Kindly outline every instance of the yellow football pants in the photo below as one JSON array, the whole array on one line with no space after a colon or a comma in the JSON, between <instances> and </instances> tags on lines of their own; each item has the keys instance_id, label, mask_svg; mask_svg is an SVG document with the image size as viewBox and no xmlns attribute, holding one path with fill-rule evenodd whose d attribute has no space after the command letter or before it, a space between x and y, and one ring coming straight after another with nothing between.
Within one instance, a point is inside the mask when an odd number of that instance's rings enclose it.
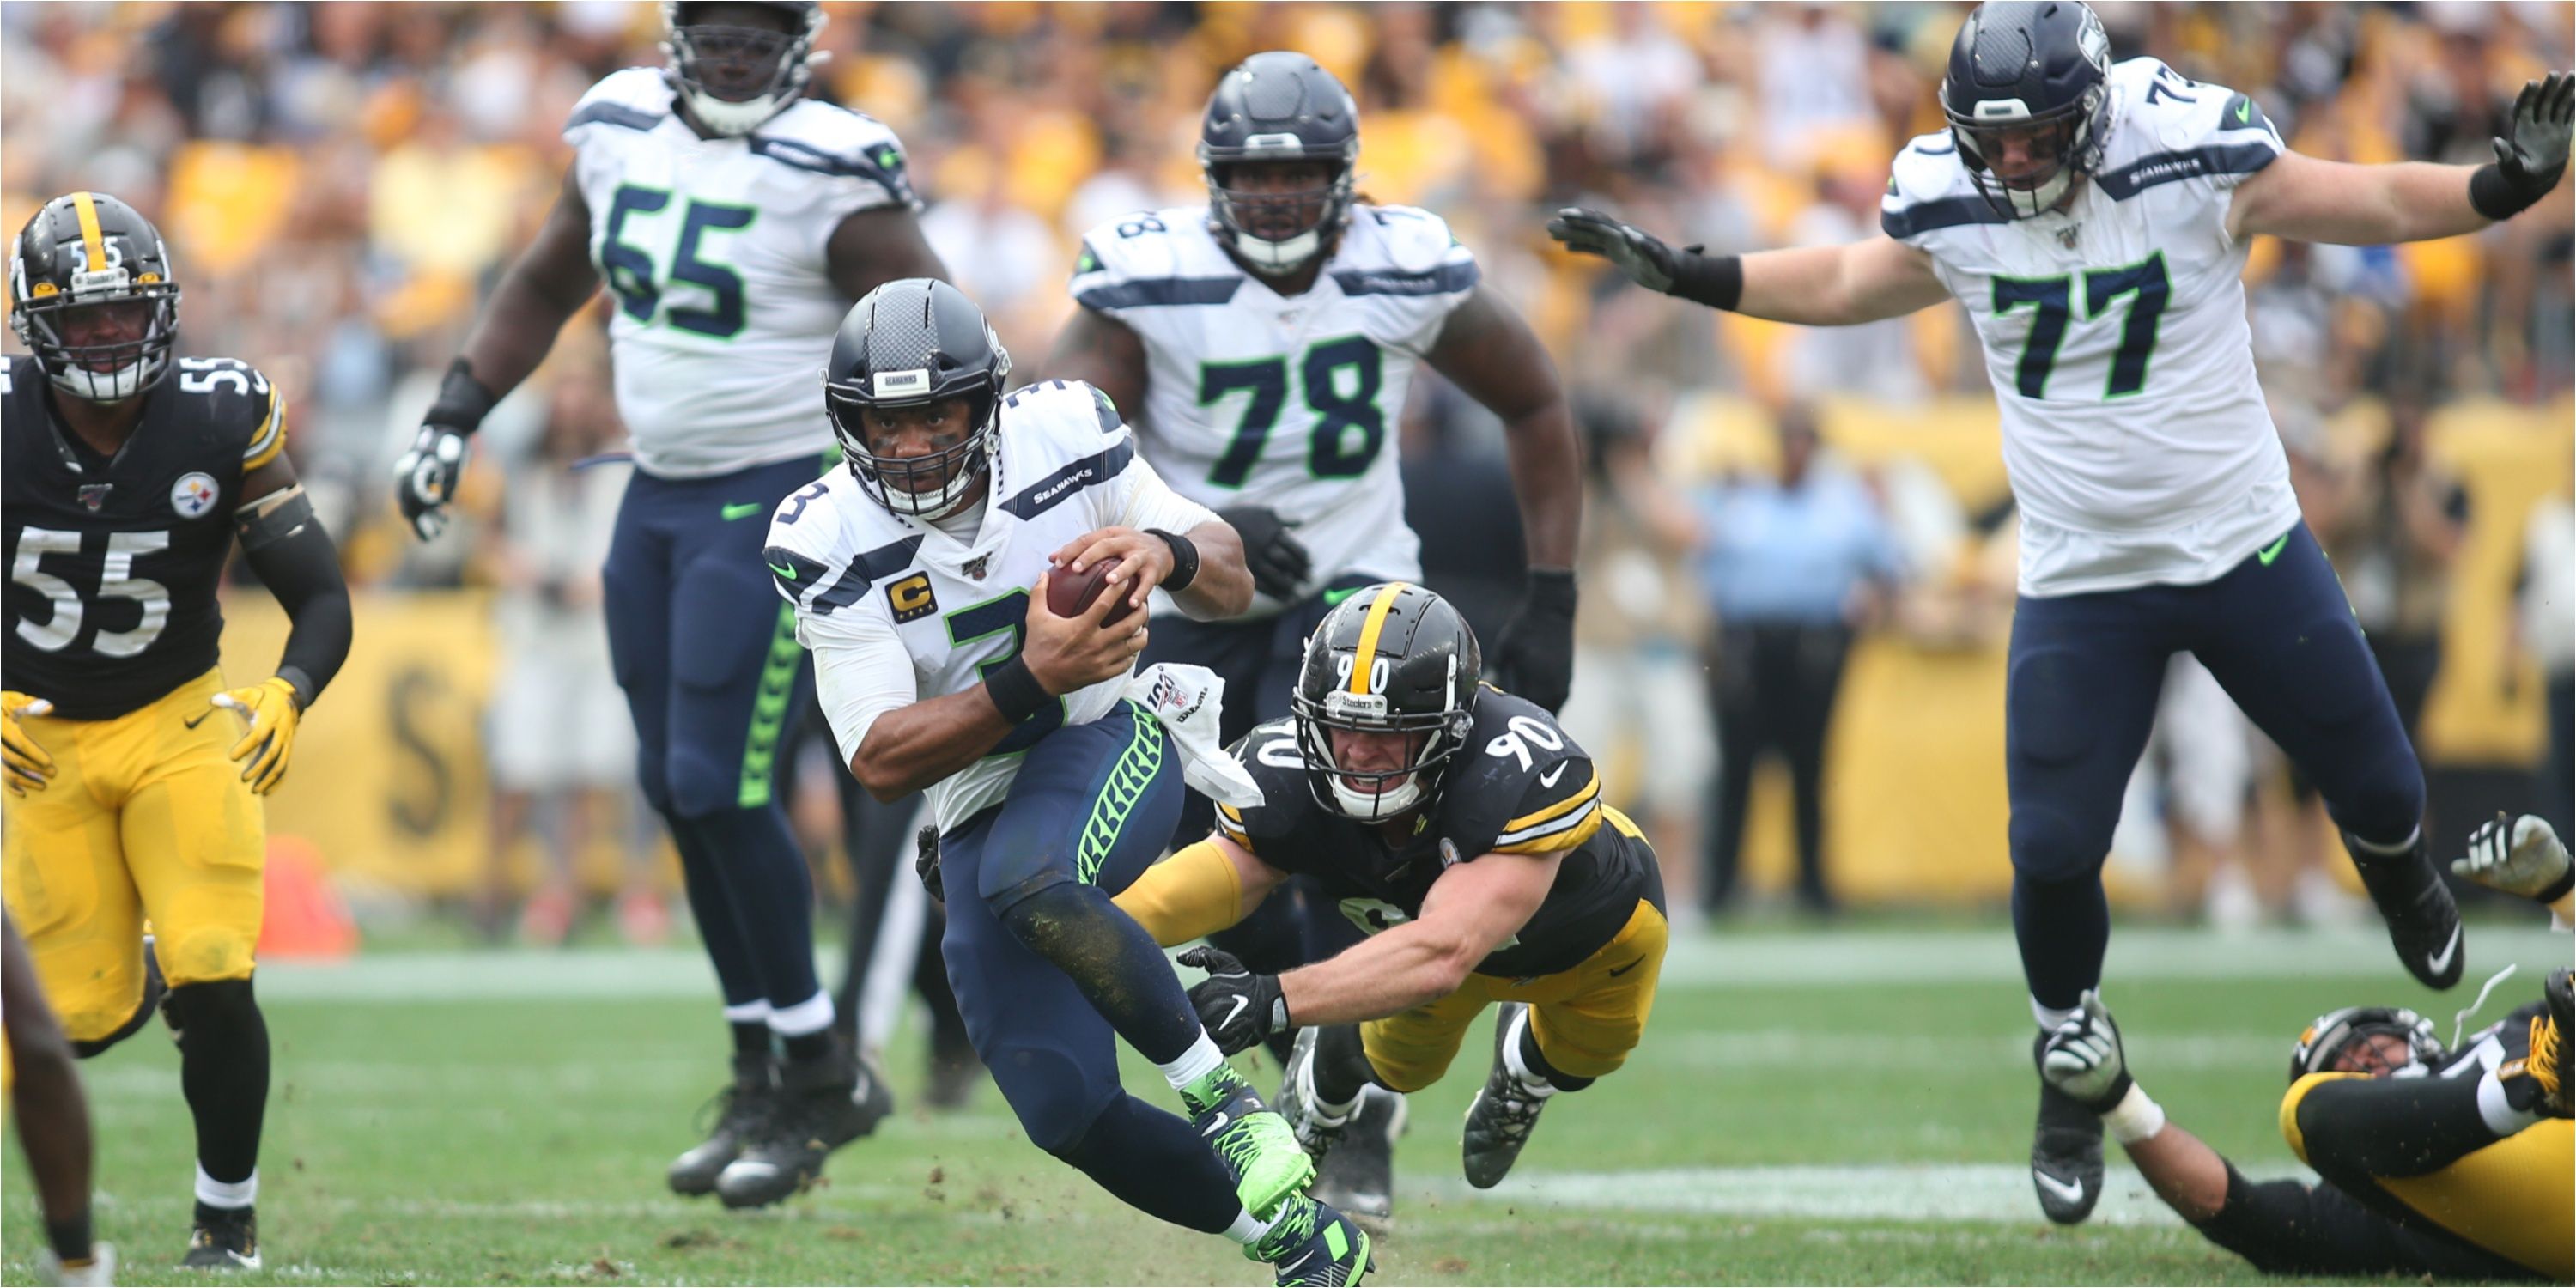
<instances>
[{"instance_id":1,"label":"yellow football pants","mask_svg":"<svg viewBox=\"0 0 2576 1288\"><path fill-rule=\"evenodd\" d=\"M223 688L220 672L210 671L142 709L105 721L20 716L23 729L52 756L58 771L43 790L7 799L0 889L31 950L44 989L74 1041L103 1038L134 1014L142 992L141 935L149 917L165 977L174 986L249 977L263 914L264 819L260 804L227 754L242 730L237 715L208 705Z\"/></svg>"},{"instance_id":2,"label":"yellow football pants","mask_svg":"<svg viewBox=\"0 0 2576 1288\"><path fill-rule=\"evenodd\" d=\"M1530 1003L1535 1041L1550 1066L1575 1077L1598 1078L1618 1070L1639 1042L1652 1006L1670 931L1664 914L1642 898L1622 930L1607 944L1569 971L1522 981L1474 973L1451 995L1361 1027L1364 1050L1379 1079L1393 1089L1410 1093L1435 1083L1449 1068L1472 1021L1492 1002Z\"/></svg>"},{"instance_id":3,"label":"yellow football pants","mask_svg":"<svg viewBox=\"0 0 2576 1288\"><path fill-rule=\"evenodd\" d=\"M2371 1181L2418 1213L2466 1241L2564 1283L2576 1275L2576 1125L2565 1119L2547 1118L2513 1135L2474 1151L2433 1172L2413 1177L2372 1176ZM2297 1104L2310 1089L2344 1074L2313 1074L2294 1084L2280 1112L2286 1138L2303 1162L2308 1161L2308 1142L2297 1129Z\"/></svg>"}]
</instances>

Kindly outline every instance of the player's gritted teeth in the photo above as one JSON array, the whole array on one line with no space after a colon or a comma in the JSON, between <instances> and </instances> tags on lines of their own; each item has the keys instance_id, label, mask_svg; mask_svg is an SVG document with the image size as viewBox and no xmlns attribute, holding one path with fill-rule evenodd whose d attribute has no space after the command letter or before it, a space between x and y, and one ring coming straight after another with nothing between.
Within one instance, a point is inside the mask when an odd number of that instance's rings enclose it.
<instances>
[{"instance_id":1,"label":"player's gritted teeth","mask_svg":"<svg viewBox=\"0 0 2576 1288\"><path fill-rule=\"evenodd\" d=\"M1357 776L1383 774L1404 769L1418 758L1428 735L1420 733L1373 732L1334 727L1328 729L1335 764L1353 777L1345 778L1352 789L1382 795L1402 788L1411 778L1410 773L1397 773L1385 778L1366 778Z\"/></svg>"}]
</instances>

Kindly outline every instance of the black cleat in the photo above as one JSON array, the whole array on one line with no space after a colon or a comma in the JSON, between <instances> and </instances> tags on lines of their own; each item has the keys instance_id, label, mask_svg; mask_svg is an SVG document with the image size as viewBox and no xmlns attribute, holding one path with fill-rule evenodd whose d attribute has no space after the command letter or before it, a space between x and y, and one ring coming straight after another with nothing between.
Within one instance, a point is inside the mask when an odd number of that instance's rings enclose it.
<instances>
[{"instance_id":1,"label":"black cleat","mask_svg":"<svg viewBox=\"0 0 2576 1288\"><path fill-rule=\"evenodd\" d=\"M1531 1091L1510 1069L1505 1052L1530 1010L1526 1003L1506 1003L1497 1011L1494 1061L1487 1082L1469 1106L1461 1139L1463 1173L1472 1186L1491 1189L1508 1175L1548 1099Z\"/></svg>"},{"instance_id":2,"label":"black cleat","mask_svg":"<svg viewBox=\"0 0 2576 1288\"><path fill-rule=\"evenodd\" d=\"M262 1268L257 1237L255 1210L251 1207L220 1209L198 1203L195 1209L195 1222L187 1251L179 1264L182 1269L226 1271L255 1271Z\"/></svg>"},{"instance_id":3,"label":"black cleat","mask_svg":"<svg viewBox=\"0 0 2576 1288\"><path fill-rule=\"evenodd\" d=\"M873 1130L894 1108L893 1096L873 1060L838 1050L828 1058L787 1063L780 1069L777 1093L769 1114L739 1157L724 1167L716 1182L716 1192L728 1208L762 1207L791 1196L817 1180L830 1153Z\"/></svg>"},{"instance_id":4,"label":"black cleat","mask_svg":"<svg viewBox=\"0 0 2576 1288\"><path fill-rule=\"evenodd\" d=\"M670 1188L682 1196L701 1196L714 1192L723 1169L739 1157L766 1118L776 1093L777 1063L773 1056L737 1053L734 1058L734 1081L711 1102L717 1108L716 1121L706 1140L681 1154L669 1167L667 1177Z\"/></svg>"},{"instance_id":5,"label":"black cleat","mask_svg":"<svg viewBox=\"0 0 2576 1288\"><path fill-rule=\"evenodd\" d=\"M2419 840L2406 855L2377 854L2363 848L2348 832L2343 839L2354 859L2357 873L2387 926L2400 962L2425 986L2441 991L2458 984L2465 970L2462 922L2453 895Z\"/></svg>"},{"instance_id":6,"label":"black cleat","mask_svg":"<svg viewBox=\"0 0 2576 1288\"><path fill-rule=\"evenodd\" d=\"M1380 1235L1392 1229L1392 1151L1407 1122L1408 1106L1404 1095L1373 1085L1363 1091L1359 1106L1339 1135L1336 1146L1318 1161L1317 1177L1312 1192L1317 1199Z\"/></svg>"},{"instance_id":7,"label":"black cleat","mask_svg":"<svg viewBox=\"0 0 2576 1288\"><path fill-rule=\"evenodd\" d=\"M2042 1080L2031 1161L2032 1180L2044 1215L2061 1226L2079 1224L2087 1219L2101 1196L2104 1176L2103 1130L2097 1113ZM2033 1041L2034 1063L2043 1049L2047 1036L2044 1032Z\"/></svg>"}]
</instances>

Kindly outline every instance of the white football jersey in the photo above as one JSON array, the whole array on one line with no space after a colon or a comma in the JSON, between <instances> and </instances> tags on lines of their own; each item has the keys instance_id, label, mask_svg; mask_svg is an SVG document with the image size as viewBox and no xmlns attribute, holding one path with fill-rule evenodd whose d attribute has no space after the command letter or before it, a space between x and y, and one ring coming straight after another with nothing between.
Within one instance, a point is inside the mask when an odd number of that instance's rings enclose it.
<instances>
[{"instance_id":1,"label":"white football jersey","mask_svg":"<svg viewBox=\"0 0 2576 1288\"><path fill-rule=\"evenodd\" d=\"M1215 518L1163 485L1104 396L1081 382L1049 381L1006 396L981 523L971 542L956 540L934 525L895 514L869 495L846 467L836 466L779 504L765 552L778 588L797 608L798 640L816 655L821 696L846 764L876 718L903 705L968 690L1019 652L1032 589L1055 551L1095 529L1116 525L1183 532ZM939 827L947 832L1003 798L1028 747L1055 728L1097 720L1113 708L1126 676L1069 693L1023 724L977 763L928 789Z\"/></svg>"},{"instance_id":2,"label":"white football jersey","mask_svg":"<svg viewBox=\"0 0 2576 1288\"><path fill-rule=\"evenodd\" d=\"M1301 600L1345 573L1392 581L1420 579L1419 541L1405 523L1396 432L1413 372L1480 277L1475 260L1436 215L1410 207L1357 204L1315 284L1304 294L1285 298L1228 256L1210 229L1206 206L1186 206L1133 215L1088 233L1071 287L1077 302L1132 329L1149 355L1145 407L1133 409L1144 454L1174 490L1213 509L1250 504L1270 507L1291 523L1312 559ZM1286 605L1258 595L1247 617L1275 616Z\"/></svg>"},{"instance_id":3,"label":"white football jersey","mask_svg":"<svg viewBox=\"0 0 2576 1288\"><path fill-rule=\"evenodd\" d=\"M2004 463L2021 509L2020 593L2047 596L2214 580L2300 521L2283 451L2257 381L2241 277L2249 247L2225 231L2233 189L2284 151L2282 140L2249 96L2189 80L2150 57L2115 64L2108 79L2112 101L2103 162L2062 211L2009 222L1981 197L1946 132L1919 136L1896 158L1881 223L1890 236L1930 253L1937 274L1968 310L1981 340L2002 419Z\"/></svg>"},{"instance_id":4,"label":"white football jersey","mask_svg":"<svg viewBox=\"0 0 2576 1288\"><path fill-rule=\"evenodd\" d=\"M590 253L617 305L610 329L615 398L641 470L667 479L713 476L805 455L820 458L832 441L818 381L835 333L850 305L827 276L827 240L846 215L883 205L918 208L893 131L865 115L813 100L801 99L744 137L701 138L675 113L673 89L661 69L637 66L612 73L583 96L564 128L591 220Z\"/></svg>"}]
</instances>

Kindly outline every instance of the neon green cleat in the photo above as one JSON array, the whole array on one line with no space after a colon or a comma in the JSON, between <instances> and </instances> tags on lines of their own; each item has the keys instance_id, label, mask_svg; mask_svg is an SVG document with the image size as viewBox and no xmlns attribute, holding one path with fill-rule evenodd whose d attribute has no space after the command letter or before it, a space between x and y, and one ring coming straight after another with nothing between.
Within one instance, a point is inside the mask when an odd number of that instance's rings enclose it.
<instances>
[{"instance_id":1,"label":"neon green cleat","mask_svg":"<svg viewBox=\"0 0 2576 1288\"><path fill-rule=\"evenodd\" d=\"M1314 1165L1283 1118L1266 1106L1248 1082L1230 1067L1222 1066L1180 1093L1194 1125L1235 1178L1239 1201L1255 1218L1268 1220L1313 1181Z\"/></svg>"},{"instance_id":2,"label":"neon green cleat","mask_svg":"<svg viewBox=\"0 0 2576 1288\"><path fill-rule=\"evenodd\" d=\"M1372 1239L1364 1229L1334 1208L1299 1194L1283 1207L1266 1236L1246 1249L1247 1258L1272 1263L1278 1288L1302 1285L1343 1288L1360 1284L1374 1270Z\"/></svg>"}]
</instances>

